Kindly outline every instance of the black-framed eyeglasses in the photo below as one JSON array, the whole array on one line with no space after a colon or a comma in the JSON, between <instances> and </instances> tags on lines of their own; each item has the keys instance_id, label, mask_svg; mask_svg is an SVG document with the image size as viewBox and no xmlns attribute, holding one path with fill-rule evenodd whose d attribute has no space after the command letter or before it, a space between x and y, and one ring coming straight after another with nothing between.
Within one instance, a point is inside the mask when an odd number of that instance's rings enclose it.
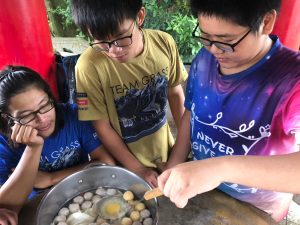
<instances>
[{"instance_id":1,"label":"black-framed eyeglasses","mask_svg":"<svg viewBox=\"0 0 300 225\"><path fill-rule=\"evenodd\" d=\"M198 40L202 45L206 47L210 47L213 45L214 45L218 48L224 51L225 52L234 52L235 50L234 48L244 39L248 36L247 35L251 32L251 29L246 33L236 42L232 44L216 41L212 41L206 38L201 37L201 36L196 34L197 31L199 27L199 26L198 22L197 25L193 31L192 36L194 38Z\"/></svg>"},{"instance_id":2,"label":"black-framed eyeglasses","mask_svg":"<svg viewBox=\"0 0 300 225\"><path fill-rule=\"evenodd\" d=\"M38 113L39 114L44 114L48 112L54 108L54 101L51 99L49 99L47 103L39 108L39 109L19 118L16 118L8 114L4 114L4 116L5 116L12 120L17 122L22 125L25 125L29 123L35 119L36 119Z\"/></svg>"},{"instance_id":3,"label":"black-framed eyeglasses","mask_svg":"<svg viewBox=\"0 0 300 225\"><path fill-rule=\"evenodd\" d=\"M126 47L132 44L132 38L134 29L136 26L136 24L134 20L130 27L133 25L133 28L131 34L127 36L113 40L114 41L105 41L93 43L90 43L90 45L94 50L99 51L109 51L109 50L113 44L114 45L118 47Z\"/></svg>"}]
</instances>

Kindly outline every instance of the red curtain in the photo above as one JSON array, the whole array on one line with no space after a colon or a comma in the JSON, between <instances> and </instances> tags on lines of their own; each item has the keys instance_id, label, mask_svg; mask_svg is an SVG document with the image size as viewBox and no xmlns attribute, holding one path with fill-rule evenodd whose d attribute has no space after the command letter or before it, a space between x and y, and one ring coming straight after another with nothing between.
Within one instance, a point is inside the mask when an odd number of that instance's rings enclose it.
<instances>
[{"instance_id":1,"label":"red curtain","mask_svg":"<svg viewBox=\"0 0 300 225\"><path fill-rule=\"evenodd\" d=\"M0 66L1 70L5 66L10 64L13 65L19 65L26 66L40 73L45 80L49 83L55 96L57 97L57 90L55 76L55 59L52 45L50 32L44 0L1 0L0 13Z\"/></svg>"},{"instance_id":2,"label":"red curtain","mask_svg":"<svg viewBox=\"0 0 300 225\"><path fill-rule=\"evenodd\" d=\"M286 46L297 51L299 51L300 43L300 13L299 15L300 9L300 0L282 0L281 10L273 31L274 34L278 35L282 43Z\"/></svg>"}]
</instances>

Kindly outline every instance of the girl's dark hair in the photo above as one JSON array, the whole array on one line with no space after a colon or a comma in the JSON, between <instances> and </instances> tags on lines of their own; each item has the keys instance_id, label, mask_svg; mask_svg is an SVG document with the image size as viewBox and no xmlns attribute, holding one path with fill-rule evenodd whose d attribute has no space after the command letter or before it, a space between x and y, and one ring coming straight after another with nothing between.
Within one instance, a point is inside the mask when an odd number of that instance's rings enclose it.
<instances>
[{"instance_id":1,"label":"girl's dark hair","mask_svg":"<svg viewBox=\"0 0 300 225\"><path fill-rule=\"evenodd\" d=\"M197 17L198 15L209 16L215 16L222 19L238 24L238 25L248 27L254 32L258 31L259 28L266 13L272 10L276 10L278 14L281 4L281 0L191 0L191 7L193 14Z\"/></svg>"},{"instance_id":2,"label":"girl's dark hair","mask_svg":"<svg viewBox=\"0 0 300 225\"><path fill-rule=\"evenodd\" d=\"M0 115L1 113L0 120L0 133L4 135L9 138L11 133L10 123L10 119L5 116L5 114L9 114L9 110L8 110L11 98L30 89L35 88L44 91L48 95L49 99L53 99L56 113L56 118L55 133L63 126L64 122L62 115L62 113L59 113L60 109L58 106L57 102L54 97L49 86L41 77L38 73L26 67L18 66L9 66L0 72Z\"/></svg>"},{"instance_id":3,"label":"girl's dark hair","mask_svg":"<svg viewBox=\"0 0 300 225\"><path fill-rule=\"evenodd\" d=\"M84 33L94 39L102 40L107 39L110 35L115 36L119 30L120 25L124 22L125 19L130 19L135 20L139 11L143 5L142 0L71 0L71 8L74 22L82 31Z\"/></svg>"}]
</instances>

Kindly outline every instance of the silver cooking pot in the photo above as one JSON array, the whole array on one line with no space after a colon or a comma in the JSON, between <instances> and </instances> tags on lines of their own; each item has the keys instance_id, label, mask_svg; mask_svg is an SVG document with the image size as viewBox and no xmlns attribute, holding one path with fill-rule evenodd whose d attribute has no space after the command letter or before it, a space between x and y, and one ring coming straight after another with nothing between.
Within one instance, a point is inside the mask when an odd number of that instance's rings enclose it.
<instances>
[{"instance_id":1,"label":"silver cooking pot","mask_svg":"<svg viewBox=\"0 0 300 225\"><path fill-rule=\"evenodd\" d=\"M38 208L36 225L50 225L59 211L65 204L76 196L84 192L94 190L101 186L104 187L108 187L132 191L135 195L137 199L142 199L145 192L151 188L147 182L135 174L123 168L114 166L102 165L97 165L97 166L88 168L68 176L52 188L43 198ZM150 211L155 225L157 225L158 219L157 204L157 200L155 199L144 202Z\"/></svg>"}]
</instances>

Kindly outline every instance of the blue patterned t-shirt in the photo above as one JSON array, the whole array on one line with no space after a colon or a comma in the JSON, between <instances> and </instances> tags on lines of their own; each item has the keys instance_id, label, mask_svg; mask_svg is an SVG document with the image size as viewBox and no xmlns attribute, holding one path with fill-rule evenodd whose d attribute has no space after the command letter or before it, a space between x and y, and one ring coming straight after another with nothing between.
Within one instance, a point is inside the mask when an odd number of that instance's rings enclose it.
<instances>
[{"instance_id":1,"label":"blue patterned t-shirt","mask_svg":"<svg viewBox=\"0 0 300 225\"><path fill-rule=\"evenodd\" d=\"M45 139L43 148L40 159L39 170L49 172L59 171L88 161L88 154L101 145L100 141L91 123L87 121L79 121L77 114L77 106L75 105L65 104L67 105L60 105L60 110L64 117L64 127L58 131L55 135ZM13 150L9 147L8 142L6 137L0 135L0 184L4 184L8 178L12 171L12 169L16 167L25 149L25 145L21 145L16 149ZM31 195L32 198L35 193L34 191Z\"/></svg>"},{"instance_id":2,"label":"blue patterned t-shirt","mask_svg":"<svg viewBox=\"0 0 300 225\"><path fill-rule=\"evenodd\" d=\"M191 113L190 129L191 139L191 146L195 160L228 155L274 155L287 154L299 151L294 133L300 132L300 55L282 46L277 37L271 36L274 42L273 46L267 54L253 66L239 73L225 76L219 72L219 64L213 55L203 47L192 62L186 92L185 106ZM284 217L287 212L289 204L292 198L291 194L272 192L230 183L223 183L218 187L223 191L236 198L250 203L280 219Z\"/></svg>"}]
</instances>

